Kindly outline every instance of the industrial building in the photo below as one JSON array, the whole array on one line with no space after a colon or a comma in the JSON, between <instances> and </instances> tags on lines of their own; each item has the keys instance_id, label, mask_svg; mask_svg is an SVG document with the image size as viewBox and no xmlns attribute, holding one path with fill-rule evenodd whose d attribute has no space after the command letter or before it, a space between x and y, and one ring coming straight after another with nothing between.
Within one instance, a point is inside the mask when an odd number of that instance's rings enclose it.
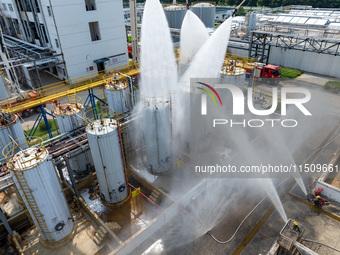
<instances>
[{"instance_id":1,"label":"industrial building","mask_svg":"<svg viewBox=\"0 0 340 255\"><path fill-rule=\"evenodd\" d=\"M299 98L298 85L277 78L274 85L257 76L260 65L277 64L337 76L335 67L323 63L316 71L315 55L319 61L338 61L338 10L293 9L270 15L267 10L228 20L234 9L221 12L212 3L198 3L189 7L178 5L162 6L158 0L149 0L142 6L131 0L129 8L123 7L122 2L97 0L73 1L48 0L22 1L0 0L2 30L0 103L0 254L115 254L119 255L184 254L257 254L280 255L290 254L331 255L340 253L340 185L339 178L340 152L339 95L310 88L313 99L305 106L314 116L300 116L299 108L288 107L287 117L278 111L248 120L253 114L231 114L236 101L224 87L214 87L213 82L233 86L239 95L249 90L248 99L258 111L269 111L274 105L276 95L282 108L283 88L293 88L287 99ZM298 169L310 169L277 177L268 174L245 176L235 172L197 172L197 168L205 166L212 163L209 169L221 168L287 164ZM272 124L270 128L250 125L272 118L284 123L285 117L298 119L299 125L294 129ZM236 128L211 128L210 123L224 108L229 119L223 122L235 122ZM56 76L60 81L42 86L39 76L44 71ZM36 121L22 119L25 111L31 112ZM131 36L132 50L129 58L127 35ZM178 48L173 37L181 40ZM220 22L218 29L211 29ZM252 124L243 128L242 123ZM35 116L32 109L38 109Z\"/></svg>"},{"instance_id":2,"label":"industrial building","mask_svg":"<svg viewBox=\"0 0 340 255\"><path fill-rule=\"evenodd\" d=\"M123 7L121 2L115 1L110 2L97 0L89 1L73 1L71 5L68 1L49 1L40 0L36 1L1 1L0 5L1 15L1 26L7 48L12 59L16 59L15 65L18 70L21 85L26 84L30 87L41 87L41 83L38 71L42 70L46 71L62 80L81 76L123 65L128 63ZM97 49L93 52L93 46Z\"/></svg>"},{"instance_id":3,"label":"industrial building","mask_svg":"<svg viewBox=\"0 0 340 255\"><path fill-rule=\"evenodd\" d=\"M261 13L249 13L247 16L247 26L242 26L233 31L235 38L230 47L232 53L245 56L260 58L260 62L265 62L287 67L301 69L299 70L330 76L339 77L337 70L339 62L339 46L340 41L339 18L339 10L326 10L309 8L303 9L298 9L298 7L291 7L273 14L268 11Z\"/></svg>"}]
</instances>

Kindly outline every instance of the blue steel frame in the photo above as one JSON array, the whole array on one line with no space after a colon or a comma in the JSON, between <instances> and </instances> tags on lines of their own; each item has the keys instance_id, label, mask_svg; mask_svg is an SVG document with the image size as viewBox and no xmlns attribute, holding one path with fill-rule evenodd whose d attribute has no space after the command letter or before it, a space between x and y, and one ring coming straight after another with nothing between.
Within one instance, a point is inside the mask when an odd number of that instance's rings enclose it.
<instances>
[{"instance_id":1,"label":"blue steel frame","mask_svg":"<svg viewBox=\"0 0 340 255\"><path fill-rule=\"evenodd\" d=\"M86 112L87 108L91 107L93 112L93 116L97 119L98 119L98 113L95 100L96 99L105 104L105 105L109 105L106 102L96 96L93 91L93 88L88 90L89 93L85 101L84 106Z\"/></svg>"},{"instance_id":2,"label":"blue steel frame","mask_svg":"<svg viewBox=\"0 0 340 255\"><path fill-rule=\"evenodd\" d=\"M48 122L47 115L51 116L51 117L55 118L55 116L54 115L47 112L46 111L43 105L39 105L40 109L41 110L32 128L28 136L30 141L32 135L33 137L42 119L44 120L48 133L50 138L53 138L52 132L50 126Z\"/></svg>"}]
</instances>

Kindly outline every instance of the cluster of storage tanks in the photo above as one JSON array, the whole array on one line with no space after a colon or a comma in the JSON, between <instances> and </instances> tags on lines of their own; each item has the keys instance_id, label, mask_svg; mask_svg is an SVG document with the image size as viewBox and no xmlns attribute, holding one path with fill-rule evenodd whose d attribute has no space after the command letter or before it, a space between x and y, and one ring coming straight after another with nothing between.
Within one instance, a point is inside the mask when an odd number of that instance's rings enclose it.
<instances>
[{"instance_id":1,"label":"cluster of storage tanks","mask_svg":"<svg viewBox=\"0 0 340 255\"><path fill-rule=\"evenodd\" d=\"M22 198L43 240L47 243L57 243L67 239L75 233L75 225L62 190L58 177L48 151L41 142L26 142L25 136L17 115L1 113L0 118L0 146L7 160L7 164ZM124 153L123 143L125 142L120 129L120 120L128 115L131 108L131 97L128 81L117 81L106 85L105 90L108 106L97 107L95 115L93 109L85 112L83 105L76 103L61 104L55 108L55 115L61 132L66 133L85 126L87 139L90 149L86 158L90 158L91 162L95 167L102 201L107 206L120 204L128 200L131 193L127 177L127 164ZM172 152L171 101L160 98L143 99L143 109L141 117L144 124L144 136L148 171L154 174L162 174L170 170L172 166ZM236 84L240 87L244 87L245 72L236 68L231 72L225 66L221 72L222 82ZM76 161L84 161L81 153L68 165L73 168L77 168ZM77 164L81 168L85 166Z\"/></svg>"},{"instance_id":2,"label":"cluster of storage tanks","mask_svg":"<svg viewBox=\"0 0 340 255\"><path fill-rule=\"evenodd\" d=\"M49 153L39 138L34 138L32 143L27 141L18 117L14 114L0 113L0 146L17 188L35 225L39 232L44 243L55 246L71 237L75 232L75 226ZM91 154L85 156L91 160L95 167L102 201L107 205L123 202L129 198L130 192L127 181L122 140L117 115L121 116L125 114L131 109L130 97L127 81L118 81L107 85L105 90L109 107L103 106L96 110L96 118L90 118L80 103L72 103L60 104L53 110L61 133L67 133L81 128L86 125L86 132ZM84 168L82 160L83 155L81 152L69 161L69 167L76 168ZM93 113L92 109L88 112Z\"/></svg>"},{"instance_id":3,"label":"cluster of storage tanks","mask_svg":"<svg viewBox=\"0 0 340 255\"><path fill-rule=\"evenodd\" d=\"M216 7L213 5L209 3L198 3L190 7L190 10L198 16L202 21L206 27L211 27L211 28L215 26L215 17ZM186 13L187 7L182 5L173 5L165 7L164 6L164 11L168 21L169 25L169 27L173 28L180 29L185 15Z\"/></svg>"}]
</instances>

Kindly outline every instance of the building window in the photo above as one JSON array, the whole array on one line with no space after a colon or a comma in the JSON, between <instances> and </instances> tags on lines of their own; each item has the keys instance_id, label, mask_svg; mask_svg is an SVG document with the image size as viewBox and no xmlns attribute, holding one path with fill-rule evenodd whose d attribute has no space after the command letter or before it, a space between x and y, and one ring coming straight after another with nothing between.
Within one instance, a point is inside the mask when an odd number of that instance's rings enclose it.
<instances>
[{"instance_id":1,"label":"building window","mask_svg":"<svg viewBox=\"0 0 340 255\"><path fill-rule=\"evenodd\" d=\"M52 16L52 14L51 7L49 6L47 6L48 15L51 16Z\"/></svg>"},{"instance_id":2,"label":"building window","mask_svg":"<svg viewBox=\"0 0 340 255\"><path fill-rule=\"evenodd\" d=\"M55 39L55 43L57 48L59 48L60 47L58 39Z\"/></svg>"},{"instance_id":3,"label":"building window","mask_svg":"<svg viewBox=\"0 0 340 255\"><path fill-rule=\"evenodd\" d=\"M13 12L14 11L13 6L12 4L8 4L9 10Z\"/></svg>"},{"instance_id":4,"label":"building window","mask_svg":"<svg viewBox=\"0 0 340 255\"><path fill-rule=\"evenodd\" d=\"M39 39L39 38L36 27L34 22L29 22L29 26L33 34L31 35L35 37L31 39Z\"/></svg>"},{"instance_id":5,"label":"building window","mask_svg":"<svg viewBox=\"0 0 340 255\"><path fill-rule=\"evenodd\" d=\"M99 28L99 23L97 22L90 22L89 25L90 33L92 42L93 41L101 40Z\"/></svg>"},{"instance_id":6,"label":"building window","mask_svg":"<svg viewBox=\"0 0 340 255\"><path fill-rule=\"evenodd\" d=\"M96 5L95 0L85 0L85 3L86 11L92 11L96 10Z\"/></svg>"},{"instance_id":7,"label":"building window","mask_svg":"<svg viewBox=\"0 0 340 255\"><path fill-rule=\"evenodd\" d=\"M19 24L17 19L11 19L13 26L14 26L15 34L20 34Z\"/></svg>"},{"instance_id":8,"label":"building window","mask_svg":"<svg viewBox=\"0 0 340 255\"><path fill-rule=\"evenodd\" d=\"M36 5L35 6L35 9L37 13L40 13L40 9L39 5L38 0L35 0L32 4Z\"/></svg>"},{"instance_id":9,"label":"building window","mask_svg":"<svg viewBox=\"0 0 340 255\"><path fill-rule=\"evenodd\" d=\"M5 3L2 3L2 7L4 8L1 8L5 11L7 11L7 7Z\"/></svg>"},{"instance_id":10,"label":"building window","mask_svg":"<svg viewBox=\"0 0 340 255\"><path fill-rule=\"evenodd\" d=\"M46 33L45 27L42 23L40 26L44 37L46 43L49 43L48 37Z\"/></svg>"}]
</instances>

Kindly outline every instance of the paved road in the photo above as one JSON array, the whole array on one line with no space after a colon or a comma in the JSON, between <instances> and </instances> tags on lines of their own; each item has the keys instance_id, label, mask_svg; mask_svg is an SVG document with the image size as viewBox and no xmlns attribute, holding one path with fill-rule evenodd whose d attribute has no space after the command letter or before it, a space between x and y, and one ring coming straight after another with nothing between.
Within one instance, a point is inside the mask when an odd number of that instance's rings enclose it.
<instances>
[{"instance_id":1,"label":"paved road","mask_svg":"<svg viewBox=\"0 0 340 255\"><path fill-rule=\"evenodd\" d=\"M319 75L309 73L305 73L295 79L280 81L279 85L277 85L278 88L285 87L302 87L306 88L311 92L312 100L320 105L320 109L326 110L328 114L336 115L340 117L340 94L333 93L328 91L323 88L326 83L331 80L339 80L335 78ZM259 90L264 92L266 94L271 94L273 85L262 84L258 84L260 85L256 85L255 90ZM280 95L280 88L279 90L279 97ZM271 102L268 103L271 104Z\"/></svg>"}]
</instances>

